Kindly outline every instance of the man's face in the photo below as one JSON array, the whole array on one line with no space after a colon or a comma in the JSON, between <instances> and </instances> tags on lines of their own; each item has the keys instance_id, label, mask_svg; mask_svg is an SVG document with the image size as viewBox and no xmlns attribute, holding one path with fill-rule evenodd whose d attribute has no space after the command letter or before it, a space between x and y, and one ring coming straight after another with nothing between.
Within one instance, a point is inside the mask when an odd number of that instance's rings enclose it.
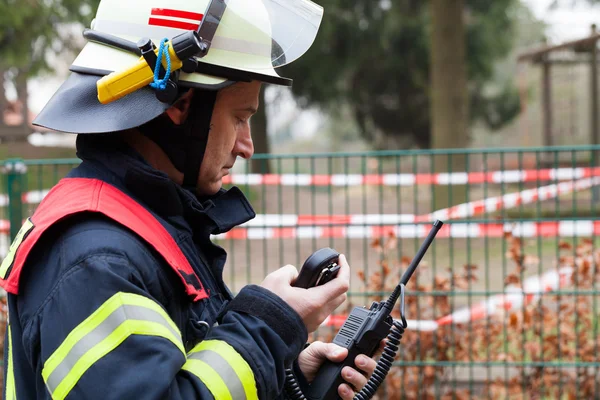
<instances>
[{"instance_id":1,"label":"man's face","mask_svg":"<svg viewBox=\"0 0 600 400\"><path fill-rule=\"evenodd\" d=\"M199 195L211 195L217 193L222 188L222 178L228 175L238 156L248 160L253 155L254 149L250 129L250 117L258 110L261 84L258 80L249 83L239 82L218 92L211 121L211 127L205 153L199 173L197 188Z\"/></svg>"}]
</instances>

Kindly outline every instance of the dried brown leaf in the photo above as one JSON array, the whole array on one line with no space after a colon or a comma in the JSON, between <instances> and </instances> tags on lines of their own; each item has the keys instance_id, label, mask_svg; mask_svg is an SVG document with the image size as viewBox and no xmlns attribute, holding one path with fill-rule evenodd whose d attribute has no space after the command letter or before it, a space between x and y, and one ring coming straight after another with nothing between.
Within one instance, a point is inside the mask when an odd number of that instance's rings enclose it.
<instances>
[{"instance_id":1,"label":"dried brown leaf","mask_svg":"<svg viewBox=\"0 0 600 400\"><path fill-rule=\"evenodd\" d=\"M517 284L520 283L520 278L517 274L513 273L510 274L506 276L505 281L504 280L505 285L513 284Z\"/></svg>"},{"instance_id":2,"label":"dried brown leaf","mask_svg":"<svg viewBox=\"0 0 600 400\"><path fill-rule=\"evenodd\" d=\"M358 270L357 273L357 275L362 282L366 282L366 279L364 270Z\"/></svg>"},{"instance_id":3,"label":"dried brown leaf","mask_svg":"<svg viewBox=\"0 0 600 400\"><path fill-rule=\"evenodd\" d=\"M517 314L515 313L511 313L509 316L509 327L511 327L513 329L517 329L517 328L519 324L519 319Z\"/></svg>"},{"instance_id":4,"label":"dried brown leaf","mask_svg":"<svg viewBox=\"0 0 600 400\"><path fill-rule=\"evenodd\" d=\"M560 241L558 245L558 248L562 250L570 250L572 249L572 245L569 243L563 240L564 241Z\"/></svg>"}]
</instances>

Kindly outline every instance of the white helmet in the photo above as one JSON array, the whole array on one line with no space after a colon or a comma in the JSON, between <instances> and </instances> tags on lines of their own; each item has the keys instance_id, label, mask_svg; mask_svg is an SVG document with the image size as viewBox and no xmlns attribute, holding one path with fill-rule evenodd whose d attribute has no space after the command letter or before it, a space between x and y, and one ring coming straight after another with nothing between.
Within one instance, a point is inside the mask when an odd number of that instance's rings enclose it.
<instances>
[{"instance_id":1,"label":"white helmet","mask_svg":"<svg viewBox=\"0 0 600 400\"><path fill-rule=\"evenodd\" d=\"M274 69L292 62L307 51L315 39L323 14L323 8L308 0L102 0L90 30L83 32L88 42L70 67L72 74L33 123L52 129L77 133L96 133L123 130L138 126L160 115L174 99L158 101L153 89L144 83L119 100L102 104L97 100L99 79L110 74L125 74L135 65L141 63L140 39L150 39L157 48L167 39L172 47L176 44L173 39L195 31L194 36L201 40L201 52L187 53L181 70L174 68L171 78L177 86L216 90L235 82L256 80L279 85L291 85L291 80L279 76ZM142 72L147 76L154 74L149 64ZM161 65L166 66L166 54ZM164 69L159 76L166 78Z\"/></svg>"}]
</instances>

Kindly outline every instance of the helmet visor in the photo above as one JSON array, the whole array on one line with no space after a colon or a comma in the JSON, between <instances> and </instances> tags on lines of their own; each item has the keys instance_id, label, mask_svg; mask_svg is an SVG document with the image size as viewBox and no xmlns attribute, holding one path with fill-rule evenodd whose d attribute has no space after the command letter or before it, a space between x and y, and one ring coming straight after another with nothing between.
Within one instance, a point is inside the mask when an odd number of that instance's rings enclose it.
<instances>
[{"instance_id":1,"label":"helmet visor","mask_svg":"<svg viewBox=\"0 0 600 400\"><path fill-rule=\"evenodd\" d=\"M218 26L211 41L211 47L203 62L213 62L234 68L262 70L285 65L292 62L304 54L313 43L319 28L323 14L323 8L308 0L211 0L215 1L224 1L226 8L221 15L210 15L211 10L219 8L208 7L198 34L203 35L204 22L219 20Z\"/></svg>"}]
</instances>

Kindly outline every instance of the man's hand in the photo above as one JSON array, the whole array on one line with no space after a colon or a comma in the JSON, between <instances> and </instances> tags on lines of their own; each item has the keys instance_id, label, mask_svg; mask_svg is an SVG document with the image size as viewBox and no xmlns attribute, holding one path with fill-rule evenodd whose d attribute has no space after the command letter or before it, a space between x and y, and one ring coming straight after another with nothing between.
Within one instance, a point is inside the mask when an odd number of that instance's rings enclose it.
<instances>
[{"instance_id":1,"label":"man's hand","mask_svg":"<svg viewBox=\"0 0 600 400\"><path fill-rule=\"evenodd\" d=\"M271 291L280 297L298 313L302 319L309 333L315 331L324 320L339 306L345 301L347 297L346 293L349 288L349 279L350 271L349 266L344 255L339 255L340 270L336 278L323 285L308 289L293 287L290 284L298 277L298 271L293 265L287 265L269 274L261 284L261 286Z\"/></svg>"},{"instance_id":2,"label":"man's hand","mask_svg":"<svg viewBox=\"0 0 600 400\"><path fill-rule=\"evenodd\" d=\"M319 341L315 341L303 351L299 354L298 361L299 367L308 381L311 382L315 377L320 367L326 359L336 363L344 360L348 354L348 350L332 343L324 343ZM353 387L357 390L361 390L366 385L367 381L375 370L376 363L373 359L363 355L358 355L355 360L355 364L362 372L347 366L342 369L342 378L352 386L345 384L341 384L338 388L338 393L343 400L352 400L355 395Z\"/></svg>"}]
</instances>

